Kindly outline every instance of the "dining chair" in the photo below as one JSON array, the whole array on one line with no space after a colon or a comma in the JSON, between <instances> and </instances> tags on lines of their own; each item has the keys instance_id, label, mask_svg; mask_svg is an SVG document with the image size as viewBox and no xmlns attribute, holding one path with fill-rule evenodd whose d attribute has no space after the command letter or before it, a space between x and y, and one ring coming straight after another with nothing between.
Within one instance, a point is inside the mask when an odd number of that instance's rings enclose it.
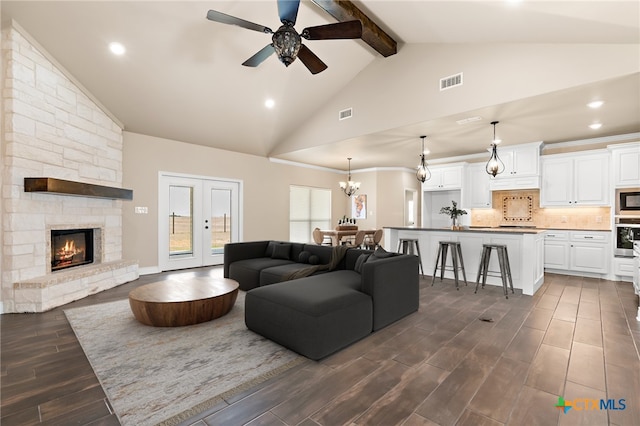
<instances>
[{"instance_id":1,"label":"dining chair","mask_svg":"<svg viewBox=\"0 0 640 426\"><path fill-rule=\"evenodd\" d=\"M381 229L377 229L373 234L367 235L366 240L365 238L364 244L365 248L373 250L379 246L383 236L383 230Z\"/></svg>"},{"instance_id":2,"label":"dining chair","mask_svg":"<svg viewBox=\"0 0 640 426\"><path fill-rule=\"evenodd\" d=\"M313 231L312 234L314 242L319 245L332 245L331 237L323 234L320 229L316 227Z\"/></svg>"},{"instance_id":3,"label":"dining chair","mask_svg":"<svg viewBox=\"0 0 640 426\"><path fill-rule=\"evenodd\" d=\"M363 246L366 234L367 233L363 230L358 230L353 239L346 242L347 245L354 247L359 247Z\"/></svg>"}]
</instances>

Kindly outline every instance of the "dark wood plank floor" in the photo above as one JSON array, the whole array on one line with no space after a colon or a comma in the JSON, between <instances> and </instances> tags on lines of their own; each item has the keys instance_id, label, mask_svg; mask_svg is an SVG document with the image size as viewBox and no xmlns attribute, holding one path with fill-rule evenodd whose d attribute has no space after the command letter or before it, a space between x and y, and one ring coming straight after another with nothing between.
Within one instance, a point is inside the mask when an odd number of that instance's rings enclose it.
<instances>
[{"instance_id":1,"label":"dark wood plank floor","mask_svg":"<svg viewBox=\"0 0 640 426\"><path fill-rule=\"evenodd\" d=\"M451 281L438 282L431 288L429 276L421 281L421 310L319 362L309 361L269 381L233 397L184 424L189 425L363 425L376 424L435 425L515 425L640 424L640 324L635 319L638 300L629 283L546 274L544 287L533 297L514 294L506 301L499 288L490 286L474 295L472 285L456 291ZM221 276L220 266L146 276L138 280L42 314L6 314L1 316L1 388L0 422L3 426L42 424L115 425L119 423L63 313L64 309L126 298L129 291L137 286L183 274ZM626 400L625 410L570 410L566 415L554 408L560 395L569 401L578 398Z\"/></svg>"}]
</instances>

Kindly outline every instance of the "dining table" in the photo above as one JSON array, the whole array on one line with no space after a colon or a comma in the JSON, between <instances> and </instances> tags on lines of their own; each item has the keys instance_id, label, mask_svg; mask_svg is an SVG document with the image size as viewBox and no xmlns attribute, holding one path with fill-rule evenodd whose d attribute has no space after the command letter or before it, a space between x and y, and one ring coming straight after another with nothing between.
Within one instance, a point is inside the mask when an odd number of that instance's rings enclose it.
<instances>
[{"instance_id":1,"label":"dining table","mask_svg":"<svg viewBox=\"0 0 640 426\"><path fill-rule=\"evenodd\" d=\"M355 236L359 230L358 229L348 230L338 230L332 229L334 230L320 230L323 236L330 236L333 246L339 245L343 243L343 238L348 237ZM374 228L369 230L364 230L365 236L369 235L373 235L376 231Z\"/></svg>"}]
</instances>

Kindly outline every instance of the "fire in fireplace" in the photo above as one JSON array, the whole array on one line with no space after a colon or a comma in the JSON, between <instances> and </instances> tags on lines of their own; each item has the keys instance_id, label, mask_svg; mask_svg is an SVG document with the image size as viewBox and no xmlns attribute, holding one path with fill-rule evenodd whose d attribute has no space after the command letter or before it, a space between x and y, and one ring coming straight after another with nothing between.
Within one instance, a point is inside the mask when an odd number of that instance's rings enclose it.
<instances>
[{"instance_id":1,"label":"fire in fireplace","mask_svg":"<svg viewBox=\"0 0 640 426\"><path fill-rule=\"evenodd\" d=\"M93 229L70 229L68 230L51 230L51 267L52 271L56 271L68 268L92 263L94 259L93 240L94 242Z\"/></svg>"}]
</instances>

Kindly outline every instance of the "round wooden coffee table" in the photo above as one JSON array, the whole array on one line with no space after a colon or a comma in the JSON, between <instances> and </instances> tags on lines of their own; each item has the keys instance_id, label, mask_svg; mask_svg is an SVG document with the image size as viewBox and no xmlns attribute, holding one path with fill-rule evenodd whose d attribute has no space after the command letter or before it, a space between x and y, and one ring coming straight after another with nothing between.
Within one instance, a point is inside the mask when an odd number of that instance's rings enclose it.
<instances>
[{"instance_id":1,"label":"round wooden coffee table","mask_svg":"<svg viewBox=\"0 0 640 426\"><path fill-rule=\"evenodd\" d=\"M144 285L133 290L129 294L129 301L131 309L136 319L141 323L152 326L165 327L185 326L209 321L227 314L233 307L237 297L239 284L233 279L205 277L207 278L192 278L182 281L163 281Z\"/></svg>"}]
</instances>

